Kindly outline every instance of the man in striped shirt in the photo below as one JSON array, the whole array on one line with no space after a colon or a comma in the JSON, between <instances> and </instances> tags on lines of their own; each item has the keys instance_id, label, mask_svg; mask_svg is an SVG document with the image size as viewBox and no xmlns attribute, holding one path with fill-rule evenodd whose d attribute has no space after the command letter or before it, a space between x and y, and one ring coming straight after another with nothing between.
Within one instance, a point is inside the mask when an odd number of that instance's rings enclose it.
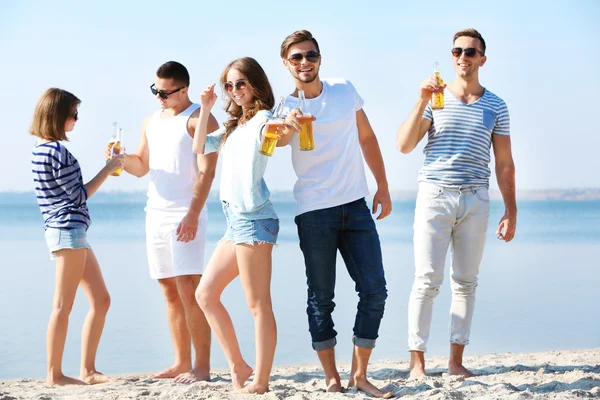
<instances>
[{"instance_id":1,"label":"man in striped shirt","mask_svg":"<svg viewBox=\"0 0 600 400\"><path fill-rule=\"evenodd\" d=\"M442 283L447 249L451 245L451 279L452 295L450 337L451 348L448 369L449 374L468 377L474 375L462 365L463 349L469 342L479 267L482 258L488 224L490 201L488 193L490 170L490 147L494 149L496 177L505 205L505 214L501 219L496 232L499 239L509 242L515 235L517 210L515 196L515 170L511 150L508 109L504 101L480 84L478 73L487 60L485 42L480 33L472 28L455 33L452 54L457 78L446 87L440 85L434 74L421 84L418 102L408 118L399 129L397 135L397 147L404 154L410 153L427 133L428 139L424 150L425 160L419 174L419 188L416 205L414 227L415 277L409 304L409 349L411 353L410 378L425 376L424 352L427 348L434 300ZM444 95L445 108L433 110L429 103L433 93L442 91Z\"/></svg>"}]
</instances>

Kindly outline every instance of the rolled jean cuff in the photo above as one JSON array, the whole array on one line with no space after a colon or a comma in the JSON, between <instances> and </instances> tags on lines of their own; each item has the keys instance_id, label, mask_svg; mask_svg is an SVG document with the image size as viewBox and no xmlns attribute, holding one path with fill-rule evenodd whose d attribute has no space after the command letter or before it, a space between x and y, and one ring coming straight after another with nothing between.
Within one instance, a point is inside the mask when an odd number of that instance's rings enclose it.
<instances>
[{"instance_id":1,"label":"rolled jean cuff","mask_svg":"<svg viewBox=\"0 0 600 400\"><path fill-rule=\"evenodd\" d=\"M313 349L317 351L326 350L330 349L335 347L337 343L337 340L334 336L334 338L319 342L313 342L312 345Z\"/></svg>"},{"instance_id":2,"label":"rolled jean cuff","mask_svg":"<svg viewBox=\"0 0 600 400\"><path fill-rule=\"evenodd\" d=\"M353 336L352 340L354 345L360 347L364 348L371 349L375 348L376 339L368 339L360 338L356 336Z\"/></svg>"},{"instance_id":3,"label":"rolled jean cuff","mask_svg":"<svg viewBox=\"0 0 600 400\"><path fill-rule=\"evenodd\" d=\"M451 339L450 342L452 344L462 345L465 346L469 344L469 340L467 339Z\"/></svg>"}]
</instances>

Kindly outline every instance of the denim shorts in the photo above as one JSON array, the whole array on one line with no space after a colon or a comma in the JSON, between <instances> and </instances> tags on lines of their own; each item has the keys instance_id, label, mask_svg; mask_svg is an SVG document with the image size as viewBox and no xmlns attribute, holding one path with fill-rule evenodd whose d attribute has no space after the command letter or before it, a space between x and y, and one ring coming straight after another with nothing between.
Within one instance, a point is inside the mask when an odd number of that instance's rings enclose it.
<instances>
[{"instance_id":1,"label":"denim shorts","mask_svg":"<svg viewBox=\"0 0 600 400\"><path fill-rule=\"evenodd\" d=\"M66 229L52 228L47 228L45 232L45 238L50 254L50 259L52 260L56 259L56 255L54 253L59 250L66 249L74 249L91 248L87 240L87 229L85 228Z\"/></svg>"},{"instance_id":2,"label":"denim shorts","mask_svg":"<svg viewBox=\"0 0 600 400\"><path fill-rule=\"evenodd\" d=\"M227 230L221 240L227 241L231 241L236 244L242 244L267 243L276 244L279 230L279 220L273 218L252 220L244 218L232 211L226 202L223 202L223 209L227 222Z\"/></svg>"}]
</instances>

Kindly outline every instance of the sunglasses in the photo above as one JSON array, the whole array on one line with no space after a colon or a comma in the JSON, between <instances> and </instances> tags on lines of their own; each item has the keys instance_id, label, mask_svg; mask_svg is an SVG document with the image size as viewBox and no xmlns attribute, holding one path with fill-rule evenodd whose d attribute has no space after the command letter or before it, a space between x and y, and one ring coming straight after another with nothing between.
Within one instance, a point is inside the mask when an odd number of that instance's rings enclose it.
<instances>
[{"instance_id":1,"label":"sunglasses","mask_svg":"<svg viewBox=\"0 0 600 400\"><path fill-rule=\"evenodd\" d=\"M246 88L249 84L246 80L237 80L235 83L228 81L223 84L223 87L226 92L232 92L234 88L237 90L242 90Z\"/></svg>"},{"instance_id":2,"label":"sunglasses","mask_svg":"<svg viewBox=\"0 0 600 400\"><path fill-rule=\"evenodd\" d=\"M480 53L481 56L485 55L481 51L475 48L465 48L465 49L458 47L456 47L451 50L453 56L459 58L464 51L465 56L467 57L471 57L475 56L476 53Z\"/></svg>"},{"instance_id":3,"label":"sunglasses","mask_svg":"<svg viewBox=\"0 0 600 400\"><path fill-rule=\"evenodd\" d=\"M78 111L76 111L73 115L73 117L72 118L76 121L78 121Z\"/></svg>"},{"instance_id":4,"label":"sunglasses","mask_svg":"<svg viewBox=\"0 0 600 400\"><path fill-rule=\"evenodd\" d=\"M165 101L168 97L168 96L177 92L184 88L185 87L181 87L177 89L173 90L169 92L160 91L155 88L155 84L152 84L150 87L152 93L155 97L158 94L160 98L164 99Z\"/></svg>"},{"instance_id":5,"label":"sunglasses","mask_svg":"<svg viewBox=\"0 0 600 400\"><path fill-rule=\"evenodd\" d=\"M315 63L318 62L321 56L317 51L315 51L311 50L303 54L301 53L295 53L291 55L288 57L288 61L294 66L295 66L301 63L303 59L307 59L306 60L311 63Z\"/></svg>"}]
</instances>

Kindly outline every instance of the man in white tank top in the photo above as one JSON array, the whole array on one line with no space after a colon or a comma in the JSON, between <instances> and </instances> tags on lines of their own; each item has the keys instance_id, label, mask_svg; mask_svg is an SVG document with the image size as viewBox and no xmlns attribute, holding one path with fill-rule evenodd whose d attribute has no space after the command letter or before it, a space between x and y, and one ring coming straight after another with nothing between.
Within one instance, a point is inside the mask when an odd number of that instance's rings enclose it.
<instances>
[{"instance_id":1,"label":"man in white tank top","mask_svg":"<svg viewBox=\"0 0 600 400\"><path fill-rule=\"evenodd\" d=\"M180 63L169 61L158 68L151 90L159 102L161 109L147 117L144 122L138 147L135 153L126 155L127 172L138 177L151 173L146 209L146 238L150 277L158 280L167 304L167 317L174 345L175 359L173 366L155 375L154 378L174 378L176 382L189 383L201 380L209 380L210 360L210 328L195 298L195 291L200 281L204 266L204 254L207 220L206 200L214 177L217 161L217 153L196 156L192 150L193 137L199 113L199 105L192 103L188 97L189 77L187 69ZM216 120L211 114L209 122L209 132L219 128ZM194 348L195 357L192 363L190 340Z\"/></svg>"}]
</instances>

